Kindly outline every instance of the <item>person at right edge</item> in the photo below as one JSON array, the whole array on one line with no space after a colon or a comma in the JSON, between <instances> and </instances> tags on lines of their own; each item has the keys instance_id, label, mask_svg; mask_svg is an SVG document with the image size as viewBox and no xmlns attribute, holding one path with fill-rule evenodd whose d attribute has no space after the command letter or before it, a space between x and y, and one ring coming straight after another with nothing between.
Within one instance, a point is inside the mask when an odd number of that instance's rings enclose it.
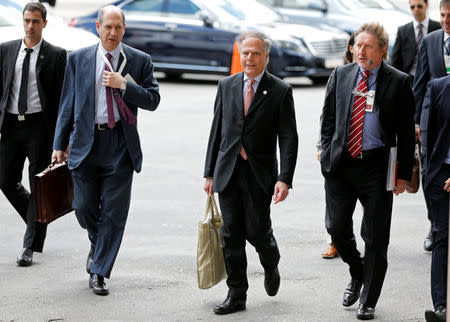
<instances>
[{"instance_id":1,"label":"person at right edge","mask_svg":"<svg viewBox=\"0 0 450 322\"><path fill-rule=\"evenodd\" d=\"M434 310L426 310L425 317L427 322L436 321L445 321L447 316L447 281L448 259L448 246L450 179L450 76L441 78L430 81L427 92L429 99L428 135L425 143L427 153L426 157L427 161L425 188L430 200L431 211L433 218L434 244L432 252L431 273L431 292Z\"/></svg>"},{"instance_id":2,"label":"person at right edge","mask_svg":"<svg viewBox=\"0 0 450 322\"><path fill-rule=\"evenodd\" d=\"M383 27L377 23L365 23L356 32L356 39L354 47L355 63L337 67L332 74L328 83L322 115L321 132L321 168L325 181L326 205L326 227L343 261L349 265L351 280L344 293L342 304L346 307L353 305L360 297L360 303L356 313L357 318L363 320L373 319L376 305L380 295L387 268L387 252L389 243L393 196L404 192L406 183L411 179L414 153L414 100L408 75L382 62L387 58L388 37ZM352 217L358 199L364 207L361 235L365 243L364 258L359 252L354 238L348 238L348 226L352 224ZM398 169L396 186L392 192L386 190L387 173L390 147L397 146Z\"/></svg>"},{"instance_id":3,"label":"person at right edge","mask_svg":"<svg viewBox=\"0 0 450 322\"><path fill-rule=\"evenodd\" d=\"M280 255L277 243L273 235L270 216L270 207L272 196L275 204L284 201L291 187L297 158L298 142L292 87L283 81L272 75L266 70L271 42L265 34L253 30L239 35L238 44L243 72L227 77L219 82L214 108L214 114L207 151L204 174L205 179L204 190L209 196L218 191L223 220L223 250L227 275L228 295L223 303L214 308L215 314L227 314L245 310L248 282L246 273L247 263L245 248L247 240L255 247L265 273L264 287L268 296L275 296L279 290L280 278L278 267ZM280 172L278 175L277 148L277 139L280 152Z\"/></svg>"},{"instance_id":4,"label":"person at right edge","mask_svg":"<svg viewBox=\"0 0 450 322\"><path fill-rule=\"evenodd\" d=\"M424 155L427 155L426 147L423 143L427 141L428 108L429 104L429 98L427 94L427 85L430 80L443 77L450 74L450 0L440 0L440 23L443 29L437 30L426 35L423 39L418 53L417 64L417 69L415 74L413 90L416 106L414 119L416 126L416 135L422 143L422 185L427 181L425 170L427 167L427 160ZM424 195L431 224L430 231L424 242L424 249L431 252L433 245L433 227L432 216L430 213L430 197L427 193L424 187Z\"/></svg>"}]
</instances>

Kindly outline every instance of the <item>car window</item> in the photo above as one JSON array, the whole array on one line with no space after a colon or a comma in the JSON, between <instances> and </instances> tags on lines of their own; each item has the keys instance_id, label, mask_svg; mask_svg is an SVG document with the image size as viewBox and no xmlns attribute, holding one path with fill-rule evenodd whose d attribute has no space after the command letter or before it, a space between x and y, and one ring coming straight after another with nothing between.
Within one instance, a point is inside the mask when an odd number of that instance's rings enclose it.
<instances>
[{"instance_id":1,"label":"car window","mask_svg":"<svg viewBox=\"0 0 450 322\"><path fill-rule=\"evenodd\" d=\"M168 5L168 16L171 17L183 18L194 19L198 19L197 15L195 14L202 10L196 5L192 2L188 0L169 0Z\"/></svg>"},{"instance_id":2,"label":"car window","mask_svg":"<svg viewBox=\"0 0 450 322\"><path fill-rule=\"evenodd\" d=\"M123 6L122 9L123 10L127 12L136 11L143 12L147 12L160 13L163 11L163 7L165 0L135 0Z\"/></svg>"},{"instance_id":3,"label":"car window","mask_svg":"<svg viewBox=\"0 0 450 322\"><path fill-rule=\"evenodd\" d=\"M242 21L257 22L264 21L268 23L271 22L277 22L281 19L279 15L275 11L259 2L251 0L217 0L207 4L214 11L218 9L225 12L233 17L238 20Z\"/></svg>"}]
</instances>

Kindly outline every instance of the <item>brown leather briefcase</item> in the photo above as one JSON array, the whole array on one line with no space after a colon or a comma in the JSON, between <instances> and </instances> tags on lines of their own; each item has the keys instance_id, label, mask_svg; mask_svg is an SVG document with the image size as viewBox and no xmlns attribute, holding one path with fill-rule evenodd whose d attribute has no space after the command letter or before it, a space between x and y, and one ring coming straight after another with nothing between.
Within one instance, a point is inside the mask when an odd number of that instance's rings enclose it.
<instances>
[{"instance_id":1,"label":"brown leather briefcase","mask_svg":"<svg viewBox=\"0 0 450 322\"><path fill-rule=\"evenodd\" d=\"M60 164L54 162L47 167L49 168L34 176L34 181L36 205L36 221L42 223L49 223L73 210L72 208L73 192L73 181L70 170L68 169L66 161Z\"/></svg>"}]
</instances>

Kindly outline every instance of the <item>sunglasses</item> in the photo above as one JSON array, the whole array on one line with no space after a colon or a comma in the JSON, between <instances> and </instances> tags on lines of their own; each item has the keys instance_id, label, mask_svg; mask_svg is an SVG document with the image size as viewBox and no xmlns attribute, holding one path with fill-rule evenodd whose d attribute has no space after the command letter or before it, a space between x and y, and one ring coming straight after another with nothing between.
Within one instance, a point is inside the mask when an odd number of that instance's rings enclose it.
<instances>
[{"instance_id":1,"label":"sunglasses","mask_svg":"<svg viewBox=\"0 0 450 322\"><path fill-rule=\"evenodd\" d=\"M416 5L418 6L414 5L412 5L411 4L410 9L413 10L417 7L418 9L422 9L424 6L421 4Z\"/></svg>"}]
</instances>

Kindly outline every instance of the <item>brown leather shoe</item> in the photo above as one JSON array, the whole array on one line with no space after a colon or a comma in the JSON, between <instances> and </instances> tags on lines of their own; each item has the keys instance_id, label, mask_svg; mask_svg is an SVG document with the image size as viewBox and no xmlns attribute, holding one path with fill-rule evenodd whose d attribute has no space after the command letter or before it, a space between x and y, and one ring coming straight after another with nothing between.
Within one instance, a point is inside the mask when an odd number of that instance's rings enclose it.
<instances>
[{"instance_id":1,"label":"brown leather shoe","mask_svg":"<svg viewBox=\"0 0 450 322\"><path fill-rule=\"evenodd\" d=\"M325 252L321 254L322 258L327 259L331 259L335 258L339 256L339 254L333 243L330 243L330 247Z\"/></svg>"}]
</instances>

